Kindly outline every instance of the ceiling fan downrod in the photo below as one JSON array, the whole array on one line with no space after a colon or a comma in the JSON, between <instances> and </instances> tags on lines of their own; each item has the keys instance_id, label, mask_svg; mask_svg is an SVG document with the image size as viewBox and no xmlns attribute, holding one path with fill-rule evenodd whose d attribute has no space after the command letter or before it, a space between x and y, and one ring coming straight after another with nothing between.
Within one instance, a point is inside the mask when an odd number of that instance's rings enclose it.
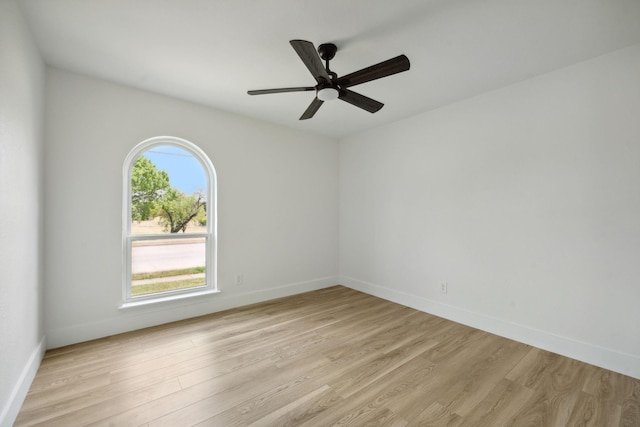
<instances>
[{"instance_id":1,"label":"ceiling fan downrod","mask_svg":"<svg viewBox=\"0 0 640 427\"><path fill-rule=\"evenodd\" d=\"M321 59L325 60L325 69L330 78L330 81L326 82L326 85L319 84L316 94L317 98L322 101L329 101L337 99L339 96L339 88L336 82L338 75L330 70L329 62L334 58L337 51L337 45L330 43L326 43L318 46L318 53Z\"/></svg>"},{"instance_id":2,"label":"ceiling fan downrod","mask_svg":"<svg viewBox=\"0 0 640 427\"><path fill-rule=\"evenodd\" d=\"M320 58L325 61L325 68L327 72L330 76L332 81L337 79L337 74L331 71L329 67L329 62L334 58L337 51L337 46L332 43L326 43L318 46L318 51Z\"/></svg>"}]
</instances>

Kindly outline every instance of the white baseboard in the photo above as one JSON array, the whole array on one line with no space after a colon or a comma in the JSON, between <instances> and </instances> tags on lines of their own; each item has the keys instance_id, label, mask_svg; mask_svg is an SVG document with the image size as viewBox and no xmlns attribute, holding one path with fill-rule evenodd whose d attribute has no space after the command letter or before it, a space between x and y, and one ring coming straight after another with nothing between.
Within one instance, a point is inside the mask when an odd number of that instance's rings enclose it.
<instances>
[{"instance_id":1,"label":"white baseboard","mask_svg":"<svg viewBox=\"0 0 640 427\"><path fill-rule=\"evenodd\" d=\"M44 336L33 350L29 358L23 368L20 376L12 391L8 401L4 403L0 413L0 426L5 427L9 427L13 425L40 365L46 350L46 342Z\"/></svg>"},{"instance_id":2,"label":"white baseboard","mask_svg":"<svg viewBox=\"0 0 640 427\"><path fill-rule=\"evenodd\" d=\"M346 276L340 276L339 283L347 287L428 313L539 348L597 366L629 376L640 379L640 357L572 339L482 314L473 312L415 295L402 292Z\"/></svg>"},{"instance_id":3,"label":"white baseboard","mask_svg":"<svg viewBox=\"0 0 640 427\"><path fill-rule=\"evenodd\" d=\"M333 286L338 283L337 275L308 281L240 293L228 293L223 289L217 294L182 300L121 310L114 303L114 316L104 320L93 322L87 322L67 327L46 330L48 348L54 348L139 329L230 309L251 304Z\"/></svg>"}]
</instances>

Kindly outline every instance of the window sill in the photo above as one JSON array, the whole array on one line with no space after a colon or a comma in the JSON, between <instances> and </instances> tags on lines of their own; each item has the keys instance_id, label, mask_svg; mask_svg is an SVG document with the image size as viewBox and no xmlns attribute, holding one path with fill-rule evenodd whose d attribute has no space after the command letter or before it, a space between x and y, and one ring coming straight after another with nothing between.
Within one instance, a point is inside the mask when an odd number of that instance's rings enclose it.
<instances>
[{"instance_id":1,"label":"window sill","mask_svg":"<svg viewBox=\"0 0 640 427\"><path fill-rule=\"evenodd\" d=\"M174 295L136 301L123 302L119 307L119 310L126 310L135 308L155 305L165 303L184 300L198 297L214 295L220 293L220 290L205 290L207 291L196 292L185 294Z\"/></svg>"}]
</instances>

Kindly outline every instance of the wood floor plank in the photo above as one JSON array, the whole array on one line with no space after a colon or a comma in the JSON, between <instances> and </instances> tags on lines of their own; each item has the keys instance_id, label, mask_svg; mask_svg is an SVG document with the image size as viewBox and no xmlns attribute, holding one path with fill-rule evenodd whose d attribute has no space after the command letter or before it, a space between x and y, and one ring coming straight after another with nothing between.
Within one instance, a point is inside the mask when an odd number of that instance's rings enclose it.
<instances>
[{"instance_id":1,"label":"wood floor plank","mask_svg":"<svg viewBox=\"0 0 640 427\"><path fill-rule=\"evenodd\" d=\"M640 379L631 379L625 382L625 390L622 404L621 425L625 427L640 426Z\"/></svg>"},{"instance_id":2,"label":"wood floor plank","mask_svg":"<svg viewBox=\"0 0 640 427\"><path fill-rule=\"evenodd\" d=\"M211 402L217 402L221 405L225 404L218 394L231 394L256 381L261 381L263 377L268 377L272 365L270 361L266 360L260 363L249 366L231 375L218 376L159 398L148 401L134 408L116 413L91 425L96 426L137 426L144 423L149 423L172 414L203 400L207 399ZM226 406L220 406L222 411ZM233 402L228 406L232 406Z\"/></svg>"},{"instance_id":3,"label":"wood floor plank","mask_svg":"<svg viewBox=\"0 0 640 427\"><path fill-rule=\"evenodd\" d=\"M307 421L314 419L325 411L330 410L335 405L344 400L326 385L317 390L302 397L282 407L261 419L248 425L253 427L262 426L296 427L301 425ZM321 390L320 394L316 393Z\"/></svg>"},{"instance_id":4,"label":"wood floor plank","mask_svg":"<svg viewBox=\"0 0 640 427\"><path fill-rule=\"evenodd\" d=\"M459 347L457 352L450 352L451 338L447 335L443 342L428 350L421 357L425 363L436 365L428 379L415 385L415 393L408 399L390 402L389 406L394 412L402 414L404 418L411 422L420 417L423 410L436 402L441 394L467 377L470 371L470 366L483 360L501 338L480 332L473 335L463 335L458 339L468 344L473 342L473 345L466 345ZM442 345L442 349L437 348Z\"/></svg>"},{"instance_id":5,"label":"wood floor plank","mask_svg":"<svg viewBox=\"0 0 640 427\"><path fill-rule=\"evenodd\" d=\"M35 426L61 426L86 425L102 419L122 410L126 410L139 405L148 400L153 400L177 391L181 388L176 380L157 383L137 389L123 390L119 392L104 393L102 392L90 393L68 400L61 404L43 406L34 411L30 411L17 421L16 425Z\"/></svg>"},{"instance_id":6,"label":"wood floor plank","mask_svg":"<svg viewBox=\"0 0 640 427\"><path fill-rule=\"evenodd\" d=\"M513 426L530 425L564 426L568 425L575 406L586 378L584 374L586 365L580 362L556 355L545 358L545 371L539 371L540 365L535 368L535 382L532 377L526 382L527 386L535 389L535 393L519 413L514 416L508 424Z\"/></svg>"},{"instance_id":7,"label":"wood floor plank","mask_svg":"<svg viewBox=\"0 0 640 427\"><path fill-rule=\"evenodd\" d=\"M463 421L460 415L454 413L446 406L436 401L423 410L412 422L414 425L427 426L439 426L456 427L460 425Z\"/></svg>"},{"instance_id":8,"label":"wood floor plank","mask_svg":"<svg viewBox=\"0 0 640 427\"><path fill-rule=\"evenodd\" d=\"M360 391L372 383L392 372L412 359L423 353L430 348L437 344L425 337L418 337L408 345L392 351L388 353L382 353L378 357L372 358L369 362L358 369L352 369L341 376L335 381L329 383L336 392L343 397L347 398Z\"/></svg>"},{"instance_id":9,"label":"wood floor plank","mask_svg":"<svg viewBox=\"0 0 640 427\"><path fill-rule=\"evenodd\" d=\"M316 346L320 346L326 339L317 335L313 332L309 332L290 341L267 349L263 348L231 358L221 358L218 360L214 360L206 366L178 376L182 387L186 388L210 378L235 372L247 366L260 362L264 360L268 360L272 366L276 367L276 362L280 361L284 358L291 358L294 354L301 354Z\"/></svg>"},{"instance_id":10,"label":"wood floor plank","mask_svg":"<svg viewBox=\"0 0 640 427\"><path fill-rule=\"evenodd\" d=\"M600 401L594 396L587 393L581 392L577 400L567 426L575 427L618 426L620 419L621 408L618 404L614 407L609 406L606 401Z\"/></svg>"},{"instance_id":11,"label":"wood floor plank","mask_svg":"<svg viewBox=\"0 0 640 427\"><path fill-rule=\"evenodd\" d=\"M516 413L520 411L524 404L532 398L534 391L526 387L504 378L488 393L481 402L477 405L464 417L461 427L492 426L501 426L506 425L508 420L512 419Z\"/></svg>"},{"instance_id":12,"label":"wood floor plank","mask_svg":"<svg viewBox=\"0 0 640 427\"><path fill-rule=\"evenodd\" d=\"M406 405L421 406L420 401L425 398L414 392L419 384L429 381L434 372L435 364L427 362L418 356L409 360L404 364L392 371L372 382L355 394L334 404L330 409L300 425L331 425L355 418L361 419L369 414L392 408L392 404L401 402ZM342 368L348 372L353 370L358 371L357 367ZM402 411L392 410L393 413L404 415Z\"/></svg>"},{"instance_id":13,"label":"wood floor plank","mask_svg":"<svg viewBox=\"0 0 640 427\"><path fill-rule=\"evenodd\" d=\"M640 426L640 380L629 377L541 350L340 286L315 291L47 351L14 426L209 426L326 426L338 425L429 426Z\"/></svg>"},{"instance_id":14,"label":"wood floor plank","mask_svg":"<svg viewBox=\"0 0 640 427\"><path fill-rule=\"evenodd\" d=\"M476 363L469 366L468 370L461 380L454 384L441 394L438 401L450 411L464 417L486 397L504 377L511 367L521 359L528 350L528 346L501 338L493 349L488 353L486 358L480 360Z\"/></svg>"},{"instance_id":15,"label":"wood floor plank","mask_svg":"<svg viewBox=\"0 0 640 427\"><path fill-rule=\"evenodd\" d=\"M101 373L97 375L84 375L80 379L76 379L72 382L66 381L62 384L57 384L53 393L54 387L34 390L30 393L29 398L23 403L22 410L36 410L37 408L51 406L58 402L63 402L84 394L89 393L94 390L104 388L110 384L110 380L109 373Z\"/></svg>"}]
</instances>

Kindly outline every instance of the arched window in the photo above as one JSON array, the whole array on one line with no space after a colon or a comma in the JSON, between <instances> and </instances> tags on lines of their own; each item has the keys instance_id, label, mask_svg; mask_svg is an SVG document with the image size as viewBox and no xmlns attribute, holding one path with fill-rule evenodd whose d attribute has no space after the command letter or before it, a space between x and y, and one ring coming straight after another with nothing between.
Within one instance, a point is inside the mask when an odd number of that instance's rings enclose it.
<instances>
[{"instance_id":1,"label":"arched window","mask_svg":"<svg viewBox=\"0 0 640 427\"><path fill-rule=\"evenodd\" d=\"M125 160L123 171L123 252L124 260L123 283L123 307L145 304L217 292L216 279L216 224L217 220L216 199L216 174L212 163L203 151L191 142L176 137L156 137L144 141L134 147Z\"/></svg>"}]
</instances>

